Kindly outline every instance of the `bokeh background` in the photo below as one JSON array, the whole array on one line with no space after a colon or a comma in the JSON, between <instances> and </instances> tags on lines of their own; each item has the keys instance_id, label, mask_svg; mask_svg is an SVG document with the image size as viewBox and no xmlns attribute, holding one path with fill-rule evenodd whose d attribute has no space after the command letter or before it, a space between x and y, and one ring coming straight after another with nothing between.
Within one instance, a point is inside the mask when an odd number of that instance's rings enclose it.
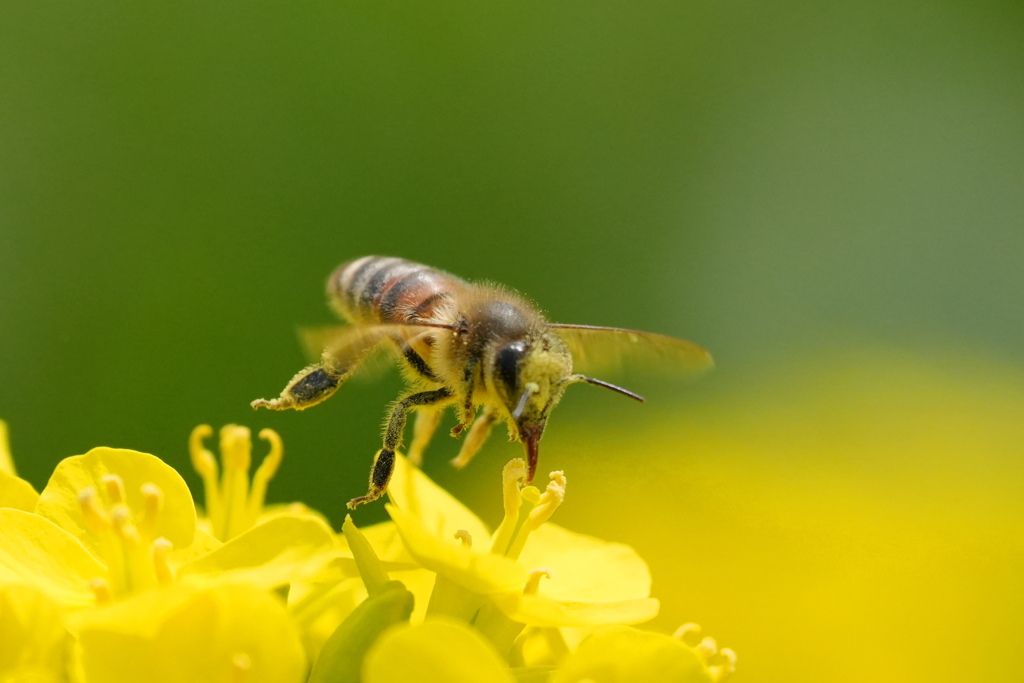
<instances>
[{"instance_id":1,"label":"bokeh background","mask_svg":"<svg viewBox=\"0 0 1024 683\"><path fill-rule=\"evenodd\" d=\"M695 620L740 654L740 681L919 681L1020 680L1024 669L1024 362L1024 5L1017 1L858 2L657 0L647 2L365 3L342 1L143 3L8 0L0 5L0 406L21 472L40 488L58 459L103 444L156 452L186 473L186 436L196 423L272 426L284 436L287 461L270 497L306 501L340 523L344 501L363 491L385 404L401 390L397 373L347 387L328 403L306 413L253 414L248 401L275 394L305 361L295 339L296 326L331 322L321 294L325 277L340 261L370 253L395 254L521 289L559 321L637 327L691 338L714 351L719 369L696 383L611 376L650 396L644 407L589 387L573 389L556 413L543 444L542 468L567 470L570 492L558 520L574 529L634 544L650 562L662 608L656 629ZM491 522L499 517L498 471L517 448L497 437L462 474L446 466L458 444L439 437L425 469ZM379 506L357 512L361 524L384 517Z\"/></svg>"}]
</instances>

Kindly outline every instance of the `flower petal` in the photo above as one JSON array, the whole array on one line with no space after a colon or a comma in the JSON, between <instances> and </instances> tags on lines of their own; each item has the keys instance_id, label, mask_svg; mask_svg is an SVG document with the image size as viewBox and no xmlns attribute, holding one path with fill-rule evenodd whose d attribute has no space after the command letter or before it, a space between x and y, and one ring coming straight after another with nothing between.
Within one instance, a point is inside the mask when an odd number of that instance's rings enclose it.
<instances>
[{"instance_id":1,"label":"flower petal","mask_svg":"<svg viewBox=\"0 0 1024 683\"><path fill-rule=\"evenodd\" d=\"M24 586L9 585L0 587L0 641L3 645L0 649L0 681L57 681L64 680L65 652L69 639L57 605L38 590Z\"/></svg>"},{"instance_id":2,"label":"flower petal","mask_svg":"<svg viewBox=\"0 0 1024 683\"><path fill-rule=\"evenodd\" d=\"M461 587L478 594L488 594L522 589L528 576L527 571L518 564L499 555L475 552L465 547L453 537L450 541L436 536L424 529L417 519L392 505L386 505L387 509L410 555L423 567L435 572Z\"/></svg>"},{"instance_id":3,"label":"flower petal","mask_svg":"<svg viewBox=\"0 0 1024 683\"><path fill-rule=\"evenodd\" d=\"M369 542L377 556L386 570L399 569L407 569L417 567L416 563L408 553L392 521L385 521L366 527L361 527L360 530ZM352 556L346 538L342 535L338 540L342 547L342 552L347 556Z\"/></svg>"},{"instance_id":4,"label":"flower petal","mask_svg":"<svg viewBox=\"0 0 1024 683\"><path fill-rule=\"evenodd\" d=\"M32 586L59 603L71 606L91 605L95 599L88 583L95 578L108 578L108 571L75 537L46 519L34 514L14 509L0 509L0 584L18 584Z\"/></svg>"},{"instance_id":5,"label":"flower petal","mask_svg":"<svg viewBox=\"0 0 1024 683\"><path fill-rule=\"evenodd\" d=\"M658 599L644 598L610 602L569 602L554 600L544 595L525 595L519 591L492 596L495 605L514 621L537 627L595 627L622 624L635 624L645 622L657 616L659 605Z\"/></svg>"},{"instance_id":6,"label":"flower petal","mask_svg":"<svg viewBox=\"0 0 1024 683\"><path fill-rule=\"evenodd\" d=\"M511 671L494 648L478 633L461 622L437 619L413 626L395 628L385 633L368 653L363 672L364 683L393 683L397 681L444 681L448 683L516 683Z\"/></svg>"},{"instance_id":7,"label":"flower petal","mask_svg":"<svg viewBox=\"0 0 1024 683\"><path fill-rule=\"evenodd\" d=\"M309 677L309 683L359 683L362 664L368 650L383 632L396 624L408 621L413 609L414 596L399 582L389 581L376 589L338 626L325 643Z\"/></svg>"},{"instance_id":8,"label":"flower petal","mask_svg":"<svg viewBox=\"0 0 1024 683\"><path fill-rule=\"evenodd\" d=\"M14 508L28 512L34 511L39 495L30 483L7 471L0 467L0 507Z\"/></svg>"},{"instance_id":9,"label":"flower petal","mask_svg":"<svg viewBox=\"0 0 1024 683\"><path fill-rule=\"evenodd\" d=\"M553 599L568 602L615 602L649 597L650 593L651 579L647 563L629 546L573 532L551 523L546 523L532 532L519 558L519 563L528 568L543 567L549 569L551 578L541 583L541 594Z\"/></svg>"},{"instance_id":10,"label":"flower petal","mask_svg":"<svg viewBox=\"0 0 1024 683\"><path fill-rule=\"evenodd\" d=\"M388 487L388 493L393 504L408 513L418 518L423 527L433 534L443 538L452 538L457 531L467 530L476 543L483 544L490 536L490 532L485 525L474 513L431 480L419 468L412 465L401 455L397 454L394 473Z\"/></svg>"},{"instance_id":11,"label":"flower petal","mask_svg":"<svg viewBox=\"0 0 1024 683\"><path fill-rule=\"evenodd\" d=\"M632 683L639 680L648 683L711 683L712 679L705 665L691 649L677 639L661 634L642 631L626 626L611 626L596 631L586 638L575 652L571 653L553 675L550 683L574 683L587 679L597 683Z\"/></svg>"},{"instance_id":12,"label":"flower petal","mask_svg":"<svg viewBox=\"0 0 1024 683\"><path fill-rule=\"evenodd\" d=\"M305 515L279 515L268 519L210 552L184 565L181 569L181 577L191 577L203 581L244 583L263 588L271 588L297 581L332 578L341 579L343 574L330 562L339 556L334 534L328 526L317 517Z\"/></svg>"},{"instance_id":13,"label":"flower petal","mask_svg":"<svg viewBox=\"0 0 1024 683\"><path fill-rule=\"evenodd\" d=\"M135 514L144 509L142 484L155 484L163 493L163 508L157 522L155 535L167 538L178 550L192 544L196 521L195 507L186 484L178 473L155 456L131 450L101 447L93 449L83 455L66 458L58 464L42 493L36 508L36 513L52 521L76 537L95 554L100 555L100 538L86 526L79 504L79 492L90 487L102 495L105 491L103 477L111 473L123 479L127 506Z\"/></svg>"},{"instance_id":14,"label":"flower petal","mask_svg":"<svg viewBox=\"0 0 1024 683\"><path fill-rule=\"evenodd\" d=\"M232 672L242 670L246 683L298 683L305 678L306 662L299 638L280 601L257 588L243 585L222 585L201 589L178 585L167 589L148 591L133 598L80 614L78 627L82 668L89 683L122 683L126 681L145 681L149 683L220 683L231 680Z\"/></svg>"}]
</instances>

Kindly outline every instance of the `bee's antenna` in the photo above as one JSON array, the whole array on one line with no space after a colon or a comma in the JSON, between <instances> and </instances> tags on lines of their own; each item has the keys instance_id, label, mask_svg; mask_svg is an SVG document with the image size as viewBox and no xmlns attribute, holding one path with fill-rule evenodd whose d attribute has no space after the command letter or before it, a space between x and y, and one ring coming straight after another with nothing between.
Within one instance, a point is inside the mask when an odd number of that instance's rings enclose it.
<instances>
[{"instance_id":1,"label":"bee's antenna","mask_svg":"<svg viewBox=\"0 0 1024 683\"><path fill-rule=\"evenodd\" d=\"M573 375L568 378L571 383L584 382L610 389L616 392L631 398L639 402L644 402L645 400L642 396L616 385L600 380L582 375Z\"/></svg>"}]
</instances>

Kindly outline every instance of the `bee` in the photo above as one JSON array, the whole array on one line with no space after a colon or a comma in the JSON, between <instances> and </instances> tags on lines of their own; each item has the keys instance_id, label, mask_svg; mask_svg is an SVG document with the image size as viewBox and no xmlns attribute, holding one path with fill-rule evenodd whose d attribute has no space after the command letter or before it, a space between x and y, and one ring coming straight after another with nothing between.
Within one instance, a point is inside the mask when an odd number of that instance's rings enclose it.
<instances>
[{"instance_id":1,"label":"bee","mask_svg":"<svg viewBox=\"0 0 1024 683\"><path fill-rule=\"evenodd\" d=\"M288 383L277 399L252 401L251 406L276 410L309 408L331 397L379 346L389 347L399 358L410 388L391 405L383 432L383 446L373 460L367 493L348 502L349 509L375 500L386 492L410 409L418 413L408 457L417 466L439 423L444 409L453 405L458 419L451 436L467 435L452 465L464 468L481 448L495 423L505 421L510 439L523 443L528 467L527 483L533 479L538 463L539 444L552 411L569 385L582 382L603 387L641 402L645 399L629 390L574 371L607 360L617 361L636 354L691 370L707 370L713 363L707 351L693 343L662 335L610 327L549 323L533 303L503 286L470 283L446 272L397 257L368 256L341 264L327 279L327 295L330 306L350 325L334 328L327 336L319 362L302 369Z\"/></svg>"}]
</instances>

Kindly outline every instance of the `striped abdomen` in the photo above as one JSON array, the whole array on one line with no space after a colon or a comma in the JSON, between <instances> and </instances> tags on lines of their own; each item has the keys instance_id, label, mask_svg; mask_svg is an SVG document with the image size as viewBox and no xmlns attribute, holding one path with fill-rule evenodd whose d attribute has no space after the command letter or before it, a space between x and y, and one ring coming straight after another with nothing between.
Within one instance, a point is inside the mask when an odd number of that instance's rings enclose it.
<instances>
[{"instance_id":1,"label":"striped abdomen","mask_svg":"<svg viewBox=\"0 0 1024 683\"><path fill-rule=\"evenodd\" d=\"M412 323L432 320L436 311L450 299L454 291L465 284L461 279L431 267L394 257L368 256L342 264L331 275L327 284L328 295L332 305L338 313L353 323Z\"/></svg>"}]
</instances>

